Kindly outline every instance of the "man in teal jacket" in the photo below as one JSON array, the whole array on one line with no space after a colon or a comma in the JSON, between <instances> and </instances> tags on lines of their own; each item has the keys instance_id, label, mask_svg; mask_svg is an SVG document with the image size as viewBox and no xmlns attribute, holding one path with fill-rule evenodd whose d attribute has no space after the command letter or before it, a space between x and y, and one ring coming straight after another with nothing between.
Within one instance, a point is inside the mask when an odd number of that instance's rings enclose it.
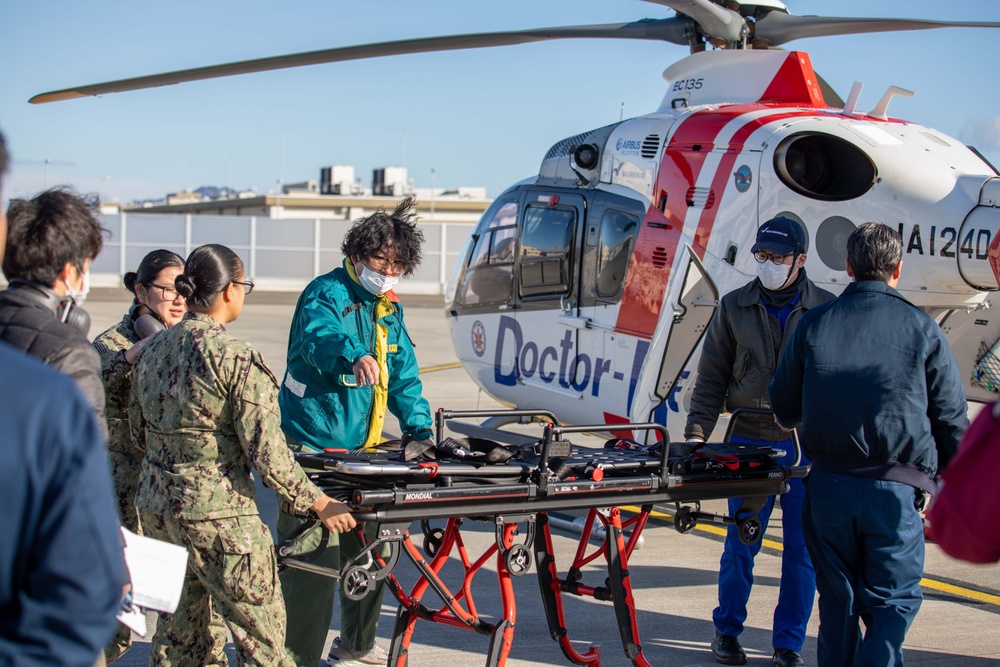
<instances>
[{"instance_id":1,"label":"man in teal jacket","mask_svg":"<svg viewBox=\"0 0 1000 667\"><path fill-rule=\"evenodd\" d=\"M341 248L345 258L343 266L313 280L298 299L290 331L286 373L279 394L283 428L290 446L297 451L318 451L326 448L371 449L381 441L386 409L397 417L403 434L417 440L430 440L432 421L428 402L421 396L422 386L412 344L403 321L403 311L392 289L402 275L411 275L420 262L423 233L417 228L412 199L405 199L390 215L381 210L356 222L348 232ZM297 664L314 667L319 660L331 622L335 579L288 568L280 575L287 611L286 648ZM340 632L327 658L331 665L346 667L387 663L387 655L375 642L383 589L382 582L366 598L355 602L341 595ZM361 545L354 534L330 535L328 549L314 563L336 569L360 551ZM278 533L286 536L305 519L279 508ZM315 533L299 547L304 554L318 548L321 535Z\"/></svg>"}]
</instances>

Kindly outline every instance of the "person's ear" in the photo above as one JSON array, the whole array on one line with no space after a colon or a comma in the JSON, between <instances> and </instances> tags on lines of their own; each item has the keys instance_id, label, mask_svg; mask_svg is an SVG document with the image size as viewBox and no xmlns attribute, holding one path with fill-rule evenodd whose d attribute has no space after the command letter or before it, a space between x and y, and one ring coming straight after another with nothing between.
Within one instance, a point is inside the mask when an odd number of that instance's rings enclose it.
<instances>
[{"instance_id":1,"label":"person's ear","mask_svg":"<svg viewBox=\"0 0 1000 667\"><path fill-rule=\"evenodd\" d=\"M146 305L146 287L140 284L136 284L134 287L134 290L137 301L141 304Z\"/></svg>"},{"instance_id":2,"label":"person's ear","mask_svg":"<svg viewBox=\"0 0 1000 667\"><path fill-rule=\"evenodd\" d=\"M854 277L853 271L849 260L845 258L845 269L849 277L853 279Z\"/></svg>"},{"instance_id":3,"label":"person's ear","mask_svg":"<svg viewBox=\"0 0 1000 667\"><path fill-rule=\"evenodd\" d=\"M895 267L892 274L892 279L898 281L900 277L903 264L902 258Z\"/></svg>"},{"instance_id":4,"label":"person's ear","mask_svg":"<svg viewBox=\"0 0 1000 667\"><path fill-rule=\"evenodd\" d=\"M796 268L802 268L806 262L808 255L805 253L801 253L796 261Z\"/></svg>"},{"instance_id":5,"label":"person's ear","mask_svg":"<svg viewBox=\"0 0 1000 667\"><path fill-rule=\"evenodd\" d=\"M61 282L65 284L68 284L78 276L79 271L73 262L66 262L57 276L57 282Z\"/></svg>"}]
</instances>

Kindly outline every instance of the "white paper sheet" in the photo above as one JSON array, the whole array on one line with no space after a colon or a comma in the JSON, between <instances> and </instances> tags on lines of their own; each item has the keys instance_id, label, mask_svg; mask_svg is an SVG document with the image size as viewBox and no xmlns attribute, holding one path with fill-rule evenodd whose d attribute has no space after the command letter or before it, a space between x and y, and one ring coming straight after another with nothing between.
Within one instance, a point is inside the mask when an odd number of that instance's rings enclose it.
<instances>
[{"instance_id":1,"label":"white paper sheet","mask_svg":"<svg viewBox=\"0 0 1000 667\"><path fill-rule=\"evenodd\" d=\"M145 638L147 633L146 614L138 608L133 606L131 610L127 612L123 611L117 615L117 619L141 637Z\"/></svg>"},{"instance_id":2,"label":"white paper sheet","mask_svg":"<svg viewBox=\"0 0 1000 667\"><path fill-rule=\"evenodd\" d=\"M132 588L133 605L141 608L173 613L178 605L186 569L188 553L185 548L166 542L139 535L122 528L125 541L125 560L129 571Z\"/></svg>"}]
</instances>

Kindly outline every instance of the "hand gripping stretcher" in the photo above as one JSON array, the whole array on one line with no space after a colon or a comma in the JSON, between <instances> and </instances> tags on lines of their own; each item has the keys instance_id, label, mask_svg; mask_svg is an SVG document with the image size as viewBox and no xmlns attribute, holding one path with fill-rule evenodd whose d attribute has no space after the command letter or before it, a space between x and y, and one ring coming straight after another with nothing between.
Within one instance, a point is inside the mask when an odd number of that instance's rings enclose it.
<instances>
[{"instance_id":1,"label":"hand gripping stretcher","mask_svg":"<svg viewBox=\"0 0 1000 667\"><path fill-rule=\"evenodd\" d=\"M470 630L490 637L486 667L504 666L513 641L516 608L511 577L526 574L534 561L543 606L551 635L571 663L600 666L600 648L579 652L569 640L562 595L567 593L611 602L626 655L639 667L649 665L641 649L628 563L654 504L673 503L675 528L688 533L702 519L737 525L741 541L750 544L760 539L762 530L756 514L768 497L786 492L789 477L806 475L806 467L776 465L781 450L724 443L670 443L666 428L657 424L619 424L615 430L656 431L660 442L649 446L626 440L611 440L604 450L573 446L564 435L607 430L607 425L559 426L552 414L544 411L437 411L436 418L437 451L434 460L406 460L402 452L346 453L341 449L295 455L306 469L320 470L309 475L327 494L351 504L357 521L374 522L379 527L366 549L337 570L312 564L308 555L294 555L298 543L309 530L324 530L318 521L308 522L284 539L278 550L280 564L340 579L345 596L360 600L383 578L400 604L390 646L390 667L405 667L416 622L422 620ZM479 440L474 447L459 446L445 436L445 423L454 417L544 417L550 420L537 444L493 456L499 444ZM557 566L548 514L554 510L587 510L584 529L570 566L563 575ZM489 560L495 559L502 606L500 621L489 622L478 613L472 594L472 579ZM494 523L495 541L473 561L461 536L466 519ZM743 498L741 509L732 517L701 512L700 500ZM403 553L419 572L417 582L407 592L392 573ZM609 575L600 587L582 584L583 567L603 557ZM439 575L446 562L454 556L465 570L459 588L451 589ZM591 530L599 525L605 529L601 546L590 546ZM429 587L444 605L436 608L422 601ZM639 512L624 519L620 506L639 506ZM431 527L434 519L447 520L444 529ZM422 531L415 536L410 527L418 521ZM503 457L504 463L488 462Z\"/></svg>"}]
</instances>

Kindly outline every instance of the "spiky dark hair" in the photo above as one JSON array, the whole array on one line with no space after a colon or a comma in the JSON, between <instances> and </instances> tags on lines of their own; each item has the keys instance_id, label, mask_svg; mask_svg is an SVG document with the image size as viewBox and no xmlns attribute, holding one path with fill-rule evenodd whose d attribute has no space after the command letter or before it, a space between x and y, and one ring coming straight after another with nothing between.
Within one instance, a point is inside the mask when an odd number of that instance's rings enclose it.
<instances>
[{"instance_id":1,"label":"spiky dark hair","mask_svg":"<svg viewBox=\"0 0 1000 667\"><path fill-rule=\"evenodd\" d=\"M398 261L405 266L403 275L410 276L419 265L422 258L421 247L425 237L417 225L417 214L415 210L415 200L411 197L407 197L390 213L386 213L384 209L380 209L371 215L358 219L347 232L341 247L342 253L348 257L355 257L365 260L377 255L390 247L394 249Z\"/></svg>"}]
</instances>

